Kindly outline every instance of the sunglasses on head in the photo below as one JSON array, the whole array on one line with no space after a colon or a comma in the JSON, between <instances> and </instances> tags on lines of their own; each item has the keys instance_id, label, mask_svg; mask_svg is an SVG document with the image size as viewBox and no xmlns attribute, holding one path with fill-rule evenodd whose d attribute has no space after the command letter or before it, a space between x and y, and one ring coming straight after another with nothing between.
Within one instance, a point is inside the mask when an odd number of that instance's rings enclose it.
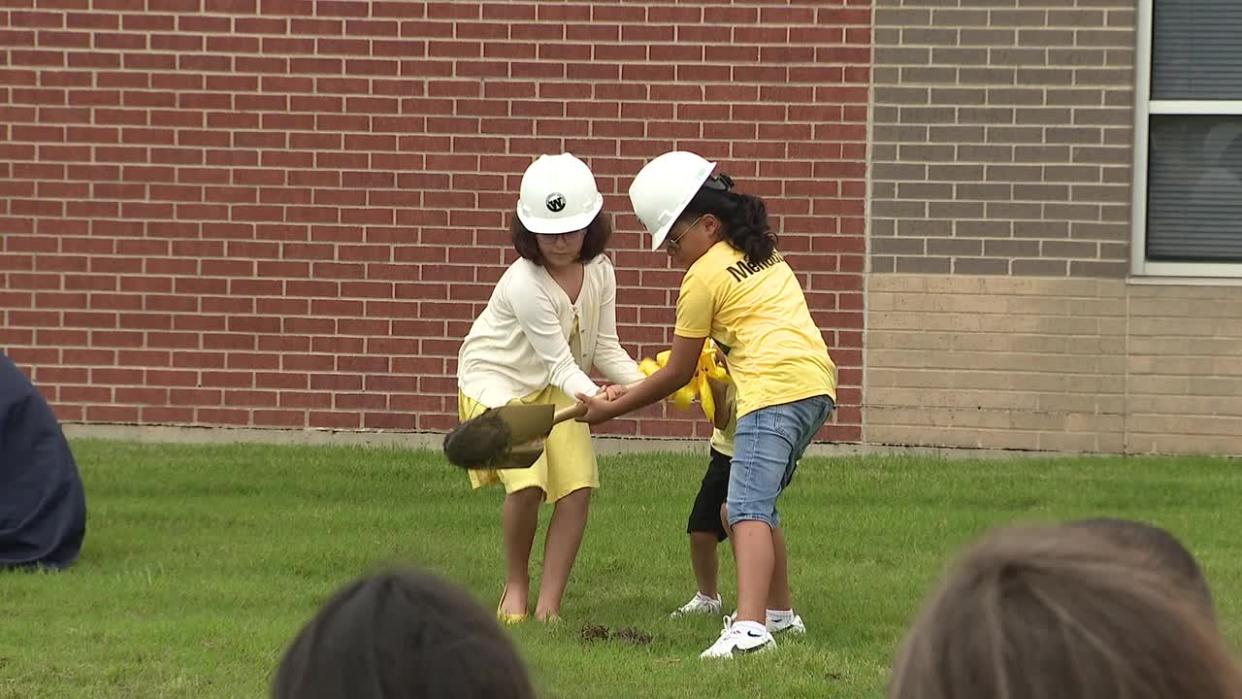
<instances>
[{"instance_id":1,"label":"sunglasses on head","mask_svg":"<svg viewBox=\"0 0 1242 699\"><path fill-rule=\"evenodd\" d=\"M715 191L729 191L732 187L734 183L731 177L721 172L720 174L708 177L704 182L702 186Z\"/></svg>"}]
</instances>

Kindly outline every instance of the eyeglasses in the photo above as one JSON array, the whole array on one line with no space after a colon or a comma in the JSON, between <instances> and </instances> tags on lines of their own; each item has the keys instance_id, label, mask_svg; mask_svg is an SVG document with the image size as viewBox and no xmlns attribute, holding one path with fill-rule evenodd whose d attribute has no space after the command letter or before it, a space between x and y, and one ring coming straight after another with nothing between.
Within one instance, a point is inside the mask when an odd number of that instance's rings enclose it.
<instances>
[{"instance_id":1,"label":"eyeglasses","mask_svg":"<svg viewBox=\"0 0 1242 699\"><path fill-rule=\"evenodd\" d=\"M669 254L675 254L680 248L680 242L698 223L703 218L700 216L683 229L679 235L674 238L667 238L665 248Z\"/></svg>"},{"instance_id":2,"label":"eyeglasses","mask_svg":"<svg viewBox=\"0 0 1242 699\"><path fill-rule=\"evenodd\" d=\"M548 234L540 233L536 234L537 238L549 245L558 241L568 241L585 234L585 229L579 229L565 233L556 233Z\"/></svg>"}]
</instances>

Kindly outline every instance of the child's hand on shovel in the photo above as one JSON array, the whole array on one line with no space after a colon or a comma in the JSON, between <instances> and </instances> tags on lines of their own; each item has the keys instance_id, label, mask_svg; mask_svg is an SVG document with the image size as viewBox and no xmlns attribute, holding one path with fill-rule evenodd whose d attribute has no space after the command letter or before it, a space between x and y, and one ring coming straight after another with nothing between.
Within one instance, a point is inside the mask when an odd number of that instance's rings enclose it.
<instances>
[{"instance_id":1,"label":"child's hand on shovel","mask_svg":"<svg viewBox=\"0 0 1242 699\"><path fill-rule=\"evenodd\" d=\"M583 422L592 425L604 422L616 416L612 403L616 399L609 397L607 388L594 396L579 393L577 397L581 404L585 405L587 409L584 415L577 418L579 422ZM625 388L621 387L623 392L616 396L624 395Z\"/></svg>"},{"instance_id":2,"label":"child's hand on shovel","mask_svg":"<svg viewBox=\"0 0 1242 699\"><path fill-rule=\"evenodd\" d=\"M601 397L608 401L613 401L628 393L629 386L621 384L612 384L604 387L596 396Z\"/></svg>"}]
</instances>

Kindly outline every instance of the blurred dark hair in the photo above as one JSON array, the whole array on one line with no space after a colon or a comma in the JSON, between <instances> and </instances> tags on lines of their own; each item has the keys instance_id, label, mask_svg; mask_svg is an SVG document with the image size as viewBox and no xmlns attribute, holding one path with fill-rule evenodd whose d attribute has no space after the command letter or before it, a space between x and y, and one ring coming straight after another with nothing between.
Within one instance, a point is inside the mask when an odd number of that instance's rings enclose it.
<instances>
[{"instance_id":1,"label":"blurred dark hair","mask_svg":"<svg viewBox=\"0 0 1242 699\"><path fill-rule=\"evenodd\" d=\"M600 212L586 228L579 260L586 263L605 251L612 232L611 222L607 214ZM526 228L518 217L514 214L511 225L511 232L514 248L520 256L542 266L544 262L543 256L538 246L537 235Z\"/></svg>"},{"instance_id":2,"label":"blurred dark hair","mask_svg":"<svg viewBox=\"0 0 1242 699\"><path fill-rule=\"evenodd\" d=\"M384 573L356 580L334 594L308 622L289 646L275 675L272 690L273 699L484 699L531 699L534 695L527 673L511 642L492 616L463 591L431 575L419 571L405 570Z\"/></svg>"},{"instance_id":3,"label":"blurred dark hair","mask_svg":"<svg viewBox=\"0 0 1242 699\"><path fill-rule=\"evenodd\" d=\"M711 214L721 221L725 239L733 247L743 253L748 263L759 264L767 261L775 251L778 239L776 234L771 230L764 201L756 196L732 191L733 181L727 174L721 173L706 180L678 218L677 224L688 224L706 214Z\"/></svg>"}]
</instances>

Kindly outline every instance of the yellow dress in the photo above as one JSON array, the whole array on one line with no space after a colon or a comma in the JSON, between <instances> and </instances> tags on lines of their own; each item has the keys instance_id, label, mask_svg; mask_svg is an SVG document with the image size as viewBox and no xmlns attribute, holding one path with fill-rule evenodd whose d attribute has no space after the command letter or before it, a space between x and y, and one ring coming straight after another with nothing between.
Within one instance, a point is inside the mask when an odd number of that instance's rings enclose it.
<instances>
[{"instance_id":1,"label":"yellow dress","mask_svg":"<svg viewBox=\"0 0 1242 699\"><path fill-rule=\"evenodd\" d=\"M597 461L591 443L589 425L572 420L568 420L555 426L546 441L544 453L534 465L525 469L474 470L468 471L471 484L475 489L498 482L504 485L506 493L511 493L530 487L540 488L544 493L546 502L554 502L580 488L599 488ZM511 402L526 404L554 404L558 409L576 403L553 385ZM459 392L459 419L465 420L480 415L486 407Z\"/></svg>"},{"instance_id":2,"label":"yellow dress","mask_svg":"<svg viewBox=\"0 0 1242 699\"><path fill-rule=\"evenodd\" d=\"M511 493L535 486L543 491L546 502L554 502L580 488L599 488L598 466L591 442L589 425L573 420L567 420L555 426L545 441L545 451L533 466L523 469L469 470L469 477L474 490L495 483L503 483L506 493ZM511 401L510 404L552 404L558 409L577 403L556 386L547 386L541 390ZM459 391L459 419L463 421L478 416L487 408ZM577 359L581 356L578 319L576 318L568 340L572 355Z\"/></svg>"}]
</instances>

